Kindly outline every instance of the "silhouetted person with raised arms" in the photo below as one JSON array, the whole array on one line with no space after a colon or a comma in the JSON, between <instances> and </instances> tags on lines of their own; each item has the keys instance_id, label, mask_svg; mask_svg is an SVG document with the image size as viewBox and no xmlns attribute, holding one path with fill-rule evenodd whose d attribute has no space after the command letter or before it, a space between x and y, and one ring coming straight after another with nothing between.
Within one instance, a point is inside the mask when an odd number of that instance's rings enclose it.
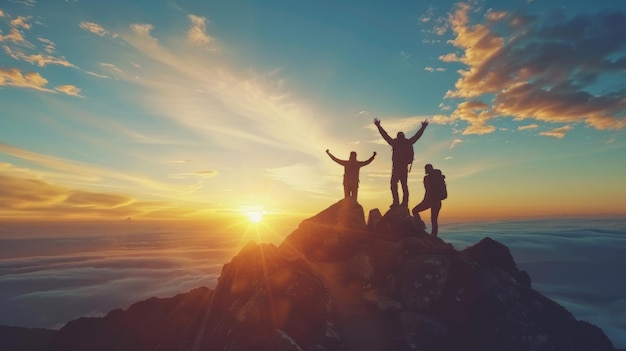
<instances>
[{"instance_id":1,"label":"silhouetted person with raised arms","mask_svg":"<svg viewBox=\"0 0 626 351\"><path fill-rule=\"evenodd\" d=\"M442 206L442 200L447 198L447 191L445 181L445 177L439 169L434 169L431 164L425 164L425 174L423 181L425 192L423 200L411 210L418 223L422 223L419 213L420 212L430 208L431 212L431 224L432 228L431 235L437 236L438 232L438 216Z\"/></svg>"},{"instance_id":2,"label":"silhouetted person with raised arms","mask_svg":"<svg viewBox=\"0 0 626 351\"><path fill-rule=\"evenodd\" d=\"M327 149L326 152L331 159L344 167L344 174L343 178L344 194L345 198L351 198L357 200L359 180L359 172L360 168L367 165L373 161L376 155L376 151L367 161L357 161L357 152L352 151L348 160L341 160L337 158Z\"/></svg>"},{"instance_id":3,"label":"silhouetted person with raised arms","mask_svg":"<svg viewBox=\"0 0 626 351\"><path fill-rule=\"evenodd\" d=\"M391 189L393 200L391 207L404 206L408 206L409 196L407 181L409 169L409 165L413 163L413 145L422 135L428 124L428 120L421 121L421 128L417 131L415 135L408 139L405 136L403 132L398 132L395 139L391 138L381 125L380 120L376 118L374 122L384 140L392 146L392 164ZM401 183L403 194L402 203L399 202L398 189L398 182Z\"/></svg>"}]
</instances>

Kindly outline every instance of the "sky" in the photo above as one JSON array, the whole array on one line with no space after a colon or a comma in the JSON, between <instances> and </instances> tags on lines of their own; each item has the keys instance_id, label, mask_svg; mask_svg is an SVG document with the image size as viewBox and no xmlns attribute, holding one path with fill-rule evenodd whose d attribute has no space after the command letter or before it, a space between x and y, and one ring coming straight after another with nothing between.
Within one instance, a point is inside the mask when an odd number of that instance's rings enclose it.
<instances>
[{"instance_id":1,"label":"sky","mask_svg":"<svg viewBox=\"0 0 626 351\"><path fill-rule=\"evenodd\" d=\"M616 285L612 269L622 266L623 223L626 213L626 1L621 0L337 1L245 1L154 0L148 1L0 0L0 287L1 325L58 327L81 314L97 316L150 296L168 297L201 285L213 287L222 265L250 238L278 243L302 221L343 198L342 168L325 154L326 148L342 160L355 150L362 161L377 153L375 160L360 170L359 201L366 213L376 207L384 213L393 200L389 188L392 152L371 121L377 117L392 137L400 130L411 137L425 120L431 122L415 146L415 159L409 178L411 208L423 198L423 166L429 162L445 174L449 192L440 214L441 236L464 247L490 234L508 244L521 268L528 269L537 288L581 317L599 325L623 348L623 284ZM558 222L553 231L513 220L582 217ZM605 232L599 228L616 222L597 220L610 215L623 219L620 225ZM465 224L455 227L454 220L478 226L470 235ZM496 220L480 227L475 220Z\"/></svg>"},{"instance_id":2,"label":"sky","mask_svg":"<svg viewBox=\"0 0 626 351\"><path fill-rule=\"evenodd\" d=\"M626 2L619 0L578 1L562 0L338 2L334 1L61 1L9 0L0 2L0 219L7 221L60 220L210 219L222 216L281 216L302 218L317 213L343 197L342 168L327 157L326 148L342 160L355 150L362 161L377 152L376 160L362 169L358 200L365 208L386 210L391 203L389 187L391 152L371 121L378 117L391 136L400 131L412 136L425 118L431 123L415 146L415 160L409 178L411 207L423 197L423 166L429 162L446 174L449 197L445 202L440 217L465 219L609 215L626 215L626 134Z\"/></svg>"}]
</instances>

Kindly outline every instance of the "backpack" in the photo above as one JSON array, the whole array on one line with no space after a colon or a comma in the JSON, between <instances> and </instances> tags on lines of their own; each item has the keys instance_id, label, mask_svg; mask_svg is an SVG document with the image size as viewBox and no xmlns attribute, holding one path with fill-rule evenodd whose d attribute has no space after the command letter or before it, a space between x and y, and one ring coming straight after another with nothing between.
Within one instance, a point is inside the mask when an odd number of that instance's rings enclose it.
<instances>
[{"instance_id":1,"label":"backpack","mask_svg":"<svg viewBox=\"0 0 626 351\"><path fill-rule=\"evenodd\" d=\"M402 140L402 142L398 143L396 153L397 151L397 157L398 161L402 163L408 165L413 163L414 159L414 153L413 144L408 140Z\"/></svg>"},{"instance_id":2,"label":"backpack","mask_svg":"<svg viewBox=\"0 0 626 351\"><path fill-rule=\"evenodd\" d=\"M445 175L442 174L441 170L435 168L429 175L429 182L431 190L437 199L442 200L446 199L448 195L447 192L447 188L445 180Z\"/></svg>"}]
</instances>

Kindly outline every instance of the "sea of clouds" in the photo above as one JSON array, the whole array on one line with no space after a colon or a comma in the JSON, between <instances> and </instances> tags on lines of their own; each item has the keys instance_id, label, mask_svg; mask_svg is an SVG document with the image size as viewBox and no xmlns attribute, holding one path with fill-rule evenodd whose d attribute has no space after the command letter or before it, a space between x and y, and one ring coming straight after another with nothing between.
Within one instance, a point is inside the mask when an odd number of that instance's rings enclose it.
<instances>
[{"instance_id":1,"label":"sea of clouds","mask_svg":"<svg viewBox=\"0 0 626 351\"><path fill-rule=\"evenodd\" d=\"M200 286L214 287L222 268L251 237L235 228L210 229L205 226L161 223L104 223L40 224L0 223L0 325L32 327L59 328L69 321L82 316L102 316L116 308L127 308L130 304L153 296L170 297ZM626 219L601 218L597 219L558 219L523 221L466 222L440 225L440 236L458 249L473 245L488 236L508 246L519 268L527 271L531 276L534 288L567 308L577 319L586 320L602 328L618 348L626 348L626 281L623 270L626 265Z\"/></svg>"},{"instance_id":2,"label":"sea of clouds","mask_svg":"<svg viewBox=\"0 0 626 351\"><path fill-rule=\"evenodd\" d=\"M222 267L237 251L241 245L239 237L221 232L212 232L203 227L183 226L179 224L113 223L102 222L94 224L49 224L30 225L8 224L0 227L0 325L54 328L59 328L69 321L81 316L103 316L112 309L127 308L130 304L153 296L170 297L201 286L214 287Z\"/></svg>"}]
</instances>

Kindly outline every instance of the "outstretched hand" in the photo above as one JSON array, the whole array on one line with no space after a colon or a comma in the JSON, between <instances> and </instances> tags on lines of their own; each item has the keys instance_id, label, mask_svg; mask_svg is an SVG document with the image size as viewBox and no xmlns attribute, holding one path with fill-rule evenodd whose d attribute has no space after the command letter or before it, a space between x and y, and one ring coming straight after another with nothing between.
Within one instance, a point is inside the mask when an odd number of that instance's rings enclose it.
<instances>
[{"instance_id":1,"label":"outstretched hand","mask_svg":"<svg viewBox=\"0 0 626 351\"><path fill-rule=\"evenodd\" d=\"M329 149L326 149L326 153L329 153Z\"/></svg>"},{"instance_id":2,"label":"outstretched hand","mask_svg":"<svg viewBox=\"0 0 626 351\"><path fill-rule=\"evenodd\" d=\"M374 121L374 124L378 126L380 124L380 120L378 118L374 118L373 123Z\"/></svg>"},{"instance_id":3,"label":"outstretched hand","mask_svg":"<svg viewBox=\"0 0 626 351\"><path fill-rule=\"evenodd\" d=\"M429 122L426 118L425 120L421 122L423 128L426 128L424 127L428 126Z\"/></svg>"},{"instance_id":4,"label":"outstretched hand","mask_svg":"<svg viewBox=\"0 0 626 351\"><path fill-rule=\"evenodd\" d=\"M374 156L378 155L377 154L374 150L373 155Z\"/></svg>"}]
</instances>

